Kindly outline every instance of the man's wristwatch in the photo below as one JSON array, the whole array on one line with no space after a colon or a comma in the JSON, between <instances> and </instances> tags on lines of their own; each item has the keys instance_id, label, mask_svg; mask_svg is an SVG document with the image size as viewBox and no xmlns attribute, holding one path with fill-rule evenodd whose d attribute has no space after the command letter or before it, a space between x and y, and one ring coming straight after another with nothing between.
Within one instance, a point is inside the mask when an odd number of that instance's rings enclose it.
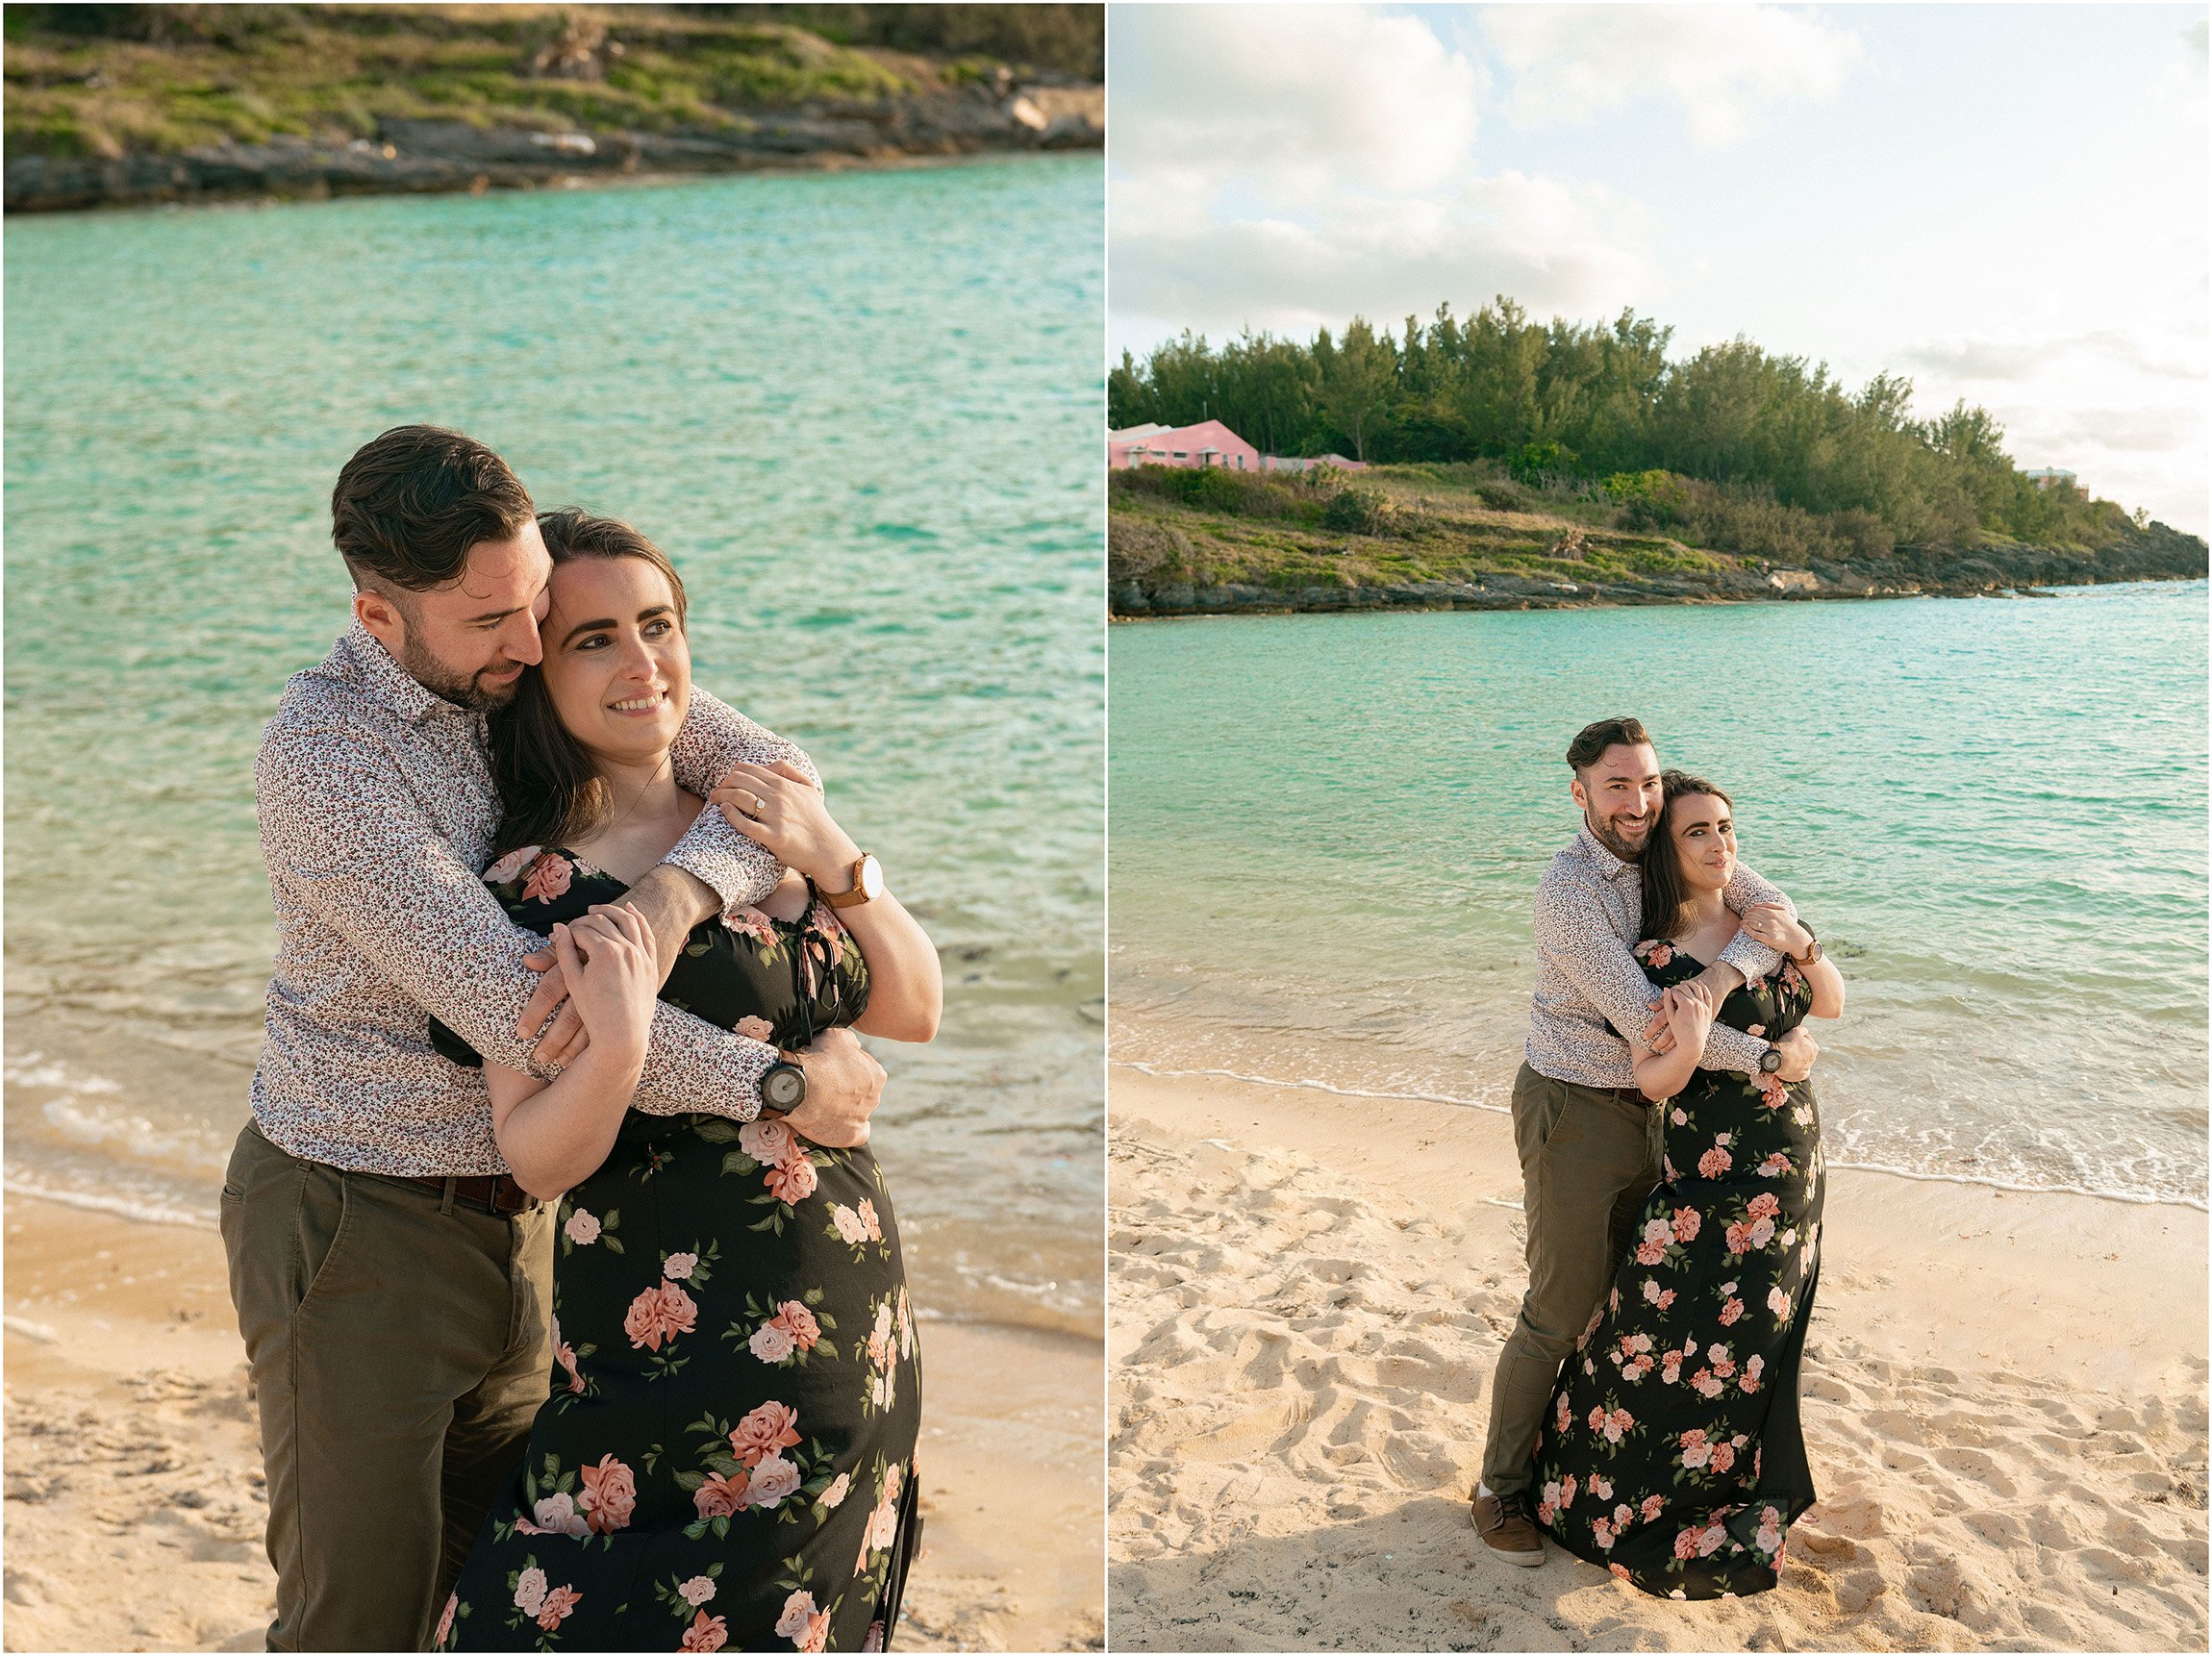
<instances>
[{"instance_id":1,"label":"man's wristwatch","mask_svg":"<svg viewBox=\"0 0 2212 1656\"><path fill-rule=\"evenodd\" d=\"M852 866L852 888L842 893L821 892L822 899L835 910L860 906L881 894L884 885L880 865L872 855L863 853Z\"/></svg>"},{"instance_id":2,"label":"man's wristwatch","mask_svg":"<svg viewBox=\"0 0 2212 1656\"><path fill-rule=\"evenodd\" d=\"M761 1076L760 1091L764 1106L788 1114L804 1103L807 1093L806 1076L802 1067L787 1059L780 1059Z\"/></svg>"},{"instance_id":3,"label":"man's wristwatch","mask_svg":"<svg viewBox=\"0 0 2212 1656\"><path fill-rule=\"evenodd\" d=\"M1760 1072L1767 1074L1777 1073L1783 1063L1783 1057L1777 1045L1770 1043L1762 1054L1759 1063Z\"/></svg>"},{"instance_id":4,"label":"man's wristwatch","mask_svg":"<svg viewBox=\"0 0 2212 1656\"><path fill-rule=\"evenodd\" d=\"M1816 964L1822 959L1822 951L1819 939L1808 924L1799 919L1797 923L1805 930L1811 941L1808 951L1802 955L1794 955L1789 957L1800 965Z\"/></svg>"}]
</instances>

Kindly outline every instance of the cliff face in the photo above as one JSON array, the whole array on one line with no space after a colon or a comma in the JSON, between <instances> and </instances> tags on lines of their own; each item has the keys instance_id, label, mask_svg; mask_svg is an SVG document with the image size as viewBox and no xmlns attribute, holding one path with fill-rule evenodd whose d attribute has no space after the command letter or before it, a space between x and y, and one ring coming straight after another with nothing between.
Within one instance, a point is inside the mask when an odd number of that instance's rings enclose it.
<instances>
[{"instance_id":1,"label":"cliff face","mask_svg":"<svg viewBox=\"0 0 2212 1656\"><path fill-rule=\"evenodd\" d=\"M2207 542L2154 522L2099 550L2004 544L1958 548L1901 547L1882 555L1808 559L1801 565L1699 549L1649 535L1612 532L1535 513L1463 512L1404 526L1395 535L1351 535L1191 510L1117 492L1109 524L1109 598L1115 615L1137 616L1270 611L1564 608L1595 605L1929 596L2032 595L2037 588L2207 576Z\"/></svg>"},{"instance_id":2,"label":"cliff face","mask_svg":"<svg viewBox=\"0 0 2212 1656\"><path fill-rule=\"evenodd\" d=\"M984 90L844 106L826 104L743 118L732 126L660 133L632 131L553 132L437 120L379 120L375 138L343 141L286 137L250 144L228 142L122 158L29 156L6 162L4 205L9 212L49 211L270 195L313 199L343 194L462 191L535 187L628 175L855 164L906 158L1103 147L1103 88L1019 88L1001 97Z\"/></svg>"}]
</instances>

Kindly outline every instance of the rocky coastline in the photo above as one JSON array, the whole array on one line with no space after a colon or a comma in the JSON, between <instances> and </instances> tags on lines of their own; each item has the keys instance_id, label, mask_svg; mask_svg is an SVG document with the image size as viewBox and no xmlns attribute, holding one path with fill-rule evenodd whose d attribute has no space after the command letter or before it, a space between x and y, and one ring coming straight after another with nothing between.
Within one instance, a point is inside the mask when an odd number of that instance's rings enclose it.
<instances>
[{"instance_id":1,"label":"rocky coastline","mask_svg":"<svg viewBox=\"0 0 2212 1656\"><path fill-rule=\"evenodd\" d=\"M467 192L576 186L657 176L882 164L929 159L1103 148L1105 90L1097 84L1019 84L1004 77L892 100L808 103L793 109L737 114L729 125L677 131L548 131L449 120L382 118L373 137L344 140L294 138L111 157L25 155L7 160L4 209L11 213L253 199L311 200L360 194Z\"/></svg>"},{"instance_id":2,"label":"rocky coastline","mask_svg":"<svg viewBox=\"0 0 2212 1656\"><path fill-rule=\"evenodd\" d=\"M1528 610L1636 605L1947 597L2029 598L2049 595L2042 589L2137 581L2204 579L2208 573L2206 541L2153 523L2124 544L2096 551L2016 545L1965 548L1900 548L1880 558L1808 561L1796 568L1756 558L1711 558L1707 568L1664 571L1575 570L1571 560L1554 560L1546 570L1487 568L1421 579L1346 578L1336 584L1288 581L1246 567L1228 580L1195 574L1181 558L1148 568L1124 538L1118 518L1109 535L1109 599L1112 617L1124 620L1201 615L1365 612L1390 610Z\"/></svg>"}]
</instances>

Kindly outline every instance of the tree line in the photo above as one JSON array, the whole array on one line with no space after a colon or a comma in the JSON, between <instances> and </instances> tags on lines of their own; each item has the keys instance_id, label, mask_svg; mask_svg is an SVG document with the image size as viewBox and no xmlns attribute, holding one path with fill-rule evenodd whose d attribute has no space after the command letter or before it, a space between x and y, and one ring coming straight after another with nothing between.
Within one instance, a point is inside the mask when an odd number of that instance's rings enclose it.
<instances>
[{"instance_id":1,"label":"tree line","mask_svg":"<svg viewBox=\"0 0 2212 1656\"><path fill-rule=\"evenodd\" d=\"M2016 468L1988 412L1962 402L1932 421L1912 417L1910 381L1883 372L1852 393L1822 364L1770 353L1743 337L1670 362L1671 329L1626 310L1609 325L1532 321L1520 305L1502 296L1465 320L1442 306L1426 326L1409 315L1400 338L1356 318L1338 335L1321 329L1309 344L1250 332L1217 348L1189 331L1137 362L1127 351L1109 376L1110 425L1187 424L1217 417L1266 452L1303 456L1336 452L1377 464L1498 462L1526 483L1603 491L1663 523L1685 495L1723 494L1827 518L1848 514L1876 540L1922 545L1970 545L1990 532L2031 542L2105 546L2145 521L2072 487L2040 488Z\"/></svg>"}]
</instances>

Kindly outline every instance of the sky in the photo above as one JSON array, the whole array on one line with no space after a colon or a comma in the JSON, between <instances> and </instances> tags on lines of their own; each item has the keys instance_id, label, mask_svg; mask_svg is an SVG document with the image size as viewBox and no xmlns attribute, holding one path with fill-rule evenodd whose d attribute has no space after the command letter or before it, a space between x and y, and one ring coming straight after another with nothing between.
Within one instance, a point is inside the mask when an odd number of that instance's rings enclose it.
<instances>
[{"instance_id":1,"label":"sky","mask_svg":"<svg viewBox=\"0 0 2212 1656\"><path fill-rule=\"evenodd\" d=\"M1247 328L1303 339L1360 314L1394 331L1447 303L1463 316L1503 293L1540 318L1607 321L1626 307L1673 328L1671 357L1736 337L1828 365L1853 389L1880 370L1910 378L1923 417L1964 398L1997 416L2017 464L2073 469L2091 491L2200 535L2212 527L2205 399L2208 364L2207 8L2199 5L1197 6L1122 4L1109 7L1109 347L1116 362L1190 328L1219 340Z\"/></svg>"}]
</instances>

